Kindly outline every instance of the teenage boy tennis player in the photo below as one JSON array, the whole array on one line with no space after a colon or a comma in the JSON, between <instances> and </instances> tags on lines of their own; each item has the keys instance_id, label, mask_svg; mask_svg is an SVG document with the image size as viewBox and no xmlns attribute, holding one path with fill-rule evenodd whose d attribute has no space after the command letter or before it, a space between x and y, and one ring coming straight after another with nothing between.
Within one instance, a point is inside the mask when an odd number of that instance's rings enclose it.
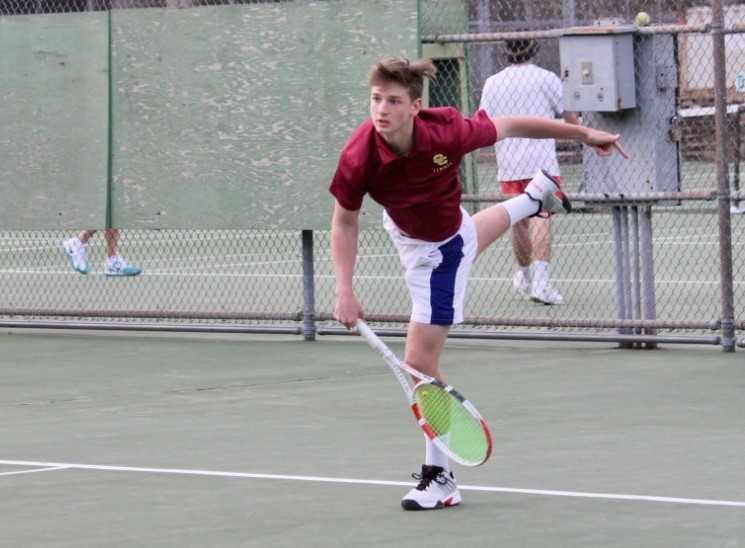
<instances>
[{"instance_id":1,"label":"teenage boy tennis player","mask_svg":"<svg viewBox=\"0 0 745 548\"><path fill-rule=\"evenodd\" d=\"M329 190L336 198L331 230L331 243L336 282L335 318L350 329L365 314L353 291L352 277L357 254L359 212L365 193L384 207L383 223L399 253L413 305L406 342L405 363L441 381L438 361L450 326L463 321L463 302L469 270L477 255L519 221L544 210L550 213L569 211L570 205L551 178L540 171L521 195L470 216L460 205L461 187L457 170L464 154L494 144L497 140L511 137L576 139L595 148L601 156L611 154L614 148L623 153L617 135L541 117L490 117L482 110L467 118L453 108L422 109L423 78L436 75L432 61L389 58L376 63L369 72L370 116L353 133L343 149ZM461 498L446 456L428 439L422 473L413 475L420 483L402 498L405 510L434 509L458 504Z\"/></svg>"}]
</instances>

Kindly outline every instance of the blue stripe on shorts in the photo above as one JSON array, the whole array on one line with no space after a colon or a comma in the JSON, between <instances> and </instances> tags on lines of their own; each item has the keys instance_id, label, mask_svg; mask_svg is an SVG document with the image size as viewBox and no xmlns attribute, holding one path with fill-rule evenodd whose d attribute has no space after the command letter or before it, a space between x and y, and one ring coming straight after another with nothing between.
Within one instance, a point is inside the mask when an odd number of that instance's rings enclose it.
<instances>
[{"instance_id":1,"label":"blue stripe on shorts","mask_svg":"<svg viewBox=\"0 0 745 548\"><path fill-rule=\"evenodd\" d=\"M455 282L458 269L464 256L463 251L464 242L462 236L458 234L445 244L439 247L443 259L440 265L432 272L430 280L430 303L432 313L430 323L436 325L452 325L454 317L454 306Z\"/></svg>"}]
</instances>

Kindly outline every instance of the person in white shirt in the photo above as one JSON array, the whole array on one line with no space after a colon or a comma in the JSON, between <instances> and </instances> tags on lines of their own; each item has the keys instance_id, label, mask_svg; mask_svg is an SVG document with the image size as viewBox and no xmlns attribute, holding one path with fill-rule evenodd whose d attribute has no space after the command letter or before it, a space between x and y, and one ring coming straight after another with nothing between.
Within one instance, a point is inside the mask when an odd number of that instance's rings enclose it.
<instances>
[{"instance_id":1,"label":"person in white shirt","mask_svg":"<svg viewBox=\"0 0 745 548\"><path fill-rule=\"evenodd\" d=\"M561 117L569 124L580 124L576 113L564 111L562 101L562 83L557 75L530 62L538 52L538 44L533 40L507 40L506 49L509 66L488 78L482 91L480 107L491 116L537 116L549 118ZM549 282L549 266L551 255L551 217L531 217L512 226L511 238L518 269L513 278L514 289L522 296L547 305L563 303L563 297ZM561 180L554 139L541 139L509 138L495 142L495 148L500 191L509 197L522 193L530 180L539 170L544 170L556 179Z\"/></svg>"}]
</instances>

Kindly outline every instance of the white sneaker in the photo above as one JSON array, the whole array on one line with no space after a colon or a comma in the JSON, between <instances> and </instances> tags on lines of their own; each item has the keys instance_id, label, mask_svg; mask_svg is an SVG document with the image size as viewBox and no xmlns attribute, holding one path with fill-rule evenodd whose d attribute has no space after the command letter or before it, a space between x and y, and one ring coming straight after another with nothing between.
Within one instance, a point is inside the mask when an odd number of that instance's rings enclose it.
<instances>
[{"instance_id":1,"label":"white sneaker","mask_svg":"<svg viewBox=\"0 0 745 548\"><path fill-rule=\"evenodd\" d=\"M517 270L514 275L512 280L514 289L517 294L526 299L530 298L531 284L526 278L522 270Z\"/></svg>"},{"instance_id":2,"label":"white sneaker","mask_svg":"<svg viewBox=\"0 0 745 548\"><path fill-rule=\"evenodd\" d=\"M557 181L544 170L540 170L526 187L525 192L531 199L539 203L540 207L539 212L535 215L539 215L542 211L550 214L557 213L569 213L572 208L571 204L566 196L561 190Z\"/></svg>"},{"instance_id":3,"label":"white sneaker","mask_svg":"<svg viewBox=\"0 0 745 548\"><path fill-rule=\"evenodd\" d=\"M109 276L137 276L143 271L138 267L130 265L119 255L107 259L104 271L104 275Z\"/></svg>"},{"instance_id":4,"label":"white sneaker","mask_svg":"<svg viewBox=\"0 0 745 548\"><path fill-rule=\"evenodd\" d=\"M419 484L405 495L401 501L402 507L406 510L427 510L443 508L458 505L461 501L461 496L456 484L453 473L445 470L441 467L437 466L423 465L421 474L413 473L412 478L419 480Z\"/></svg>"},{"instance_id":5,"label":"white sneaker","mask_svg":"<svg viewBox=\"0 0 745 548\"><path fill-rule=\"evenodd\" d=\"M556 289L551 286L547 280L537 281L534 280L530 293L530 297L533 301L549 305L563 304L563 297Z\"/></svg>"},{"instance_id":6,"label":"white sneaker","mask_svg":"<svg viewBox=\"0 0 745 548\"><path fill-rule=\"evenodd\" d=\"M63 248L71 267L77 272L84 274L88 274L88 266L86 250L86 246L77 236L63 241Z\"/></svg>"}]
</instances>

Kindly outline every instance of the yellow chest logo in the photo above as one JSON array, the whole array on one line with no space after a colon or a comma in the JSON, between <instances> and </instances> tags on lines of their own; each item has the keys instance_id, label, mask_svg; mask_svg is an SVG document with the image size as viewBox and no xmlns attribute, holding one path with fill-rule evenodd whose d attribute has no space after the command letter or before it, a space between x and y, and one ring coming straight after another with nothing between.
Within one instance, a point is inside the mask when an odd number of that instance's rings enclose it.
<instances>
[{"instance_id":1,"label":"yellow chest logo","mask_svg":"<svg viewBox=\"0 0 745 548\"><path fill-rule=\"evenodd\" d=\"M433 162L435 166L434 171L436 173L440 172L448 168L451 164L451 163L447 156L441 153L438 153L433 156Z\"/></svg>"},{"instance_id":2,"label":"yellow chest logo","mask_svg":"<svg viewBox=\"0 0 745 548\"><path fill-rule=\"evenodd\" d=\"M438 166L438 167L442 167L446 166L449 162L447 157L443 154L439 153L434 155L433 160L434 164Z\"/></svg>"}]
</instances>

